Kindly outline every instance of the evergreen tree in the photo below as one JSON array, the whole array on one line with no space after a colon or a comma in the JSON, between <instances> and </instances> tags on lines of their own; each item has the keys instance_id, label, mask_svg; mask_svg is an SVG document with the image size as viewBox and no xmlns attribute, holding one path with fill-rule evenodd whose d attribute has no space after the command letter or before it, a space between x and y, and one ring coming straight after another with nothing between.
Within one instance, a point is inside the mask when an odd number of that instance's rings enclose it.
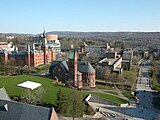
<instances>
[{"instance_id":1,"label":"evergreen tree","mask_svg":"<svg viewBox=\"0 0 160 120\"><path fill-rule=\"evenodd\" d=\"M62 91L60 87L59 90L57 93L57 98L56 109L57 113L61 114L65 114L67 110L67 101L66 96Z\"/></svg>"},{"instance_id":2,"label":"evergreen tree","mask_svg":"<svg viewBox=\"0 0 160 120\"><path fill-rule=\"evenodd\" d=\"M81 95L74 89L73 90L73 91L71 95L71 101L70 99L71 103L70 108L70 113L73 118L73 120L77 117L82 117L84 109L84 104L83 104Z\"/></svg>"}]
</instances>

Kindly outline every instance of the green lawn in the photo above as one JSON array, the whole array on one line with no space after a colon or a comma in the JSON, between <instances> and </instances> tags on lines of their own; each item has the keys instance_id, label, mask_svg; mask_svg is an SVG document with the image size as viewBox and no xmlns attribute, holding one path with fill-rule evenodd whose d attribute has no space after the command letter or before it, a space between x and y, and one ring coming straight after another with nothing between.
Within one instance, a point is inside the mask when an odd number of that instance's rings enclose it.
<instances>
[{"instance_id":1,"label":"green lawn","mask_svg":"<svg viewBox=\"0 0 160 120\"><path fill-rule=\"evenodd\" d=\"M156 84L158 85L155 85L154 89L160 91L160 84Z\"/></svg>"},{"instance_id":2,"label":"green lawn","mask_svg":"<svg viewBox=\"0 0 160 120\"><path fill-rule=\"evenodd\" d=\"M102 91L104 92L116 95L118 95L118 93L113 91Z\"/></svg>"},{"instance_id":3,"label":"green lawn","mask_svg":"<svg viewBox=\"0 0 160 120\"><path fill-rule=\"evenodd\" d=\"M44 65L40 65L35 68L39 69L41 71L48 70L50 66L50 64L42 64Z\"/></svg>"},{"instance_id":4,"label":"green lawn","mask_svg":"<svg viewBox=\"0 0 160 120\"><path fill-rule=\"evenodd\" d=\"M47 102L54 104L56 100L56 96L57 92L59 89L60 85L54 84L52 80L47 78L44 78L36 76L24 75L20 75L16 76L0 76L0 88L4 86L7 91L9 95L9 96L13 96L15 95L20 96L24 96L25 94L26 88L23 88L16 86L18 84L28 80L31 81L41 83L43 88L45 91L44 100ZM111 101L118 103L122 103L127 102L117 97L110 95L99 93L92 93L93 94L97 96L102 97ZM62 89L63 87L62 91L64 91L67 96L68 94L68 96L72 93L72 89L67 87L61 86ZM83 95L84 96L88 94L91 94L88 92L81 92Z\"/></svg>"},{"instance_id":5,"label":"green lawn","mask_svg":"<svg viewBox=\"0 0 160 120\"><path fill-rule=\"evenodd\" d=\"M127 101L118 97L108 94L98 93L93 92L92 94L98 96L102 98L104 98L110 101L114 101L115 103L122 104L127 103Z\"/></svg>"},{"instance_id":6,"label":"green lawn","mask_svg":"<svg viewBox=\"0 0 160 120\"><path fill-rule=\"evenodd\" d=\"M25 90L27 89L16 86L18 84L28 80L31 81L41 83L43 88L44 89L46 94L44 96L45 101L50 103L54 103L56 99L56 94L59 88L59 86L52 83L52 80L49 79L36 76L22 75L18 75L20 76L0 76L0 87L5 87L10 97L11 96L16 95L20 96L24 96L25 92ZM66 87L63 87L63 91L64 90L66 94L70 94L71 93L71 89Z\"/></svg>"},{"instance_id":7,"label":"green lawn","mask_svg":"<svg viewBox=\"0 0 160 120\"><path fill-rule=\"evenodd\" d=\"M108 90L114 90L114 87L107 86L103 85L97 85L96 87L97 89Z\"/></svg>"}]
</instances>

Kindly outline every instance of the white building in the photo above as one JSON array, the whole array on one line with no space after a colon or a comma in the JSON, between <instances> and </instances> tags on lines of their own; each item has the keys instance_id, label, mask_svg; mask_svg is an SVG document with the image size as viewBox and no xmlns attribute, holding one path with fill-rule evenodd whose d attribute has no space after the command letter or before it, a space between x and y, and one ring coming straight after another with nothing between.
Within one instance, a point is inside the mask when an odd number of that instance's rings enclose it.
<instances>
[{"instance_id":1,"label":"white building","mask_svg":"<svg viewBox=\"0 0 160 120\"><path fill-rule=\"evenodd\" d=\"M43 44L43 42L41 38L43 38L44 35L47 41L48 48L56 50L57 52L61 52L61 44L59 40L58 39L58 35L54 34L46 34L44 30L44 33L39 37L34 37L35 40L34 40L36 44Z\"/></svg>"},{"instance_id":2,"label":"white building","mask_svg":"<svg viewBox=\"0 0 160 120\"><path fill-rule=\"evenodd\" d=\"M9 42L0 42L0 49L10 52L13 51L17 51L18 49L18 48L14 46L12 42L8 43Z\"/></svg>"}]
</instances>

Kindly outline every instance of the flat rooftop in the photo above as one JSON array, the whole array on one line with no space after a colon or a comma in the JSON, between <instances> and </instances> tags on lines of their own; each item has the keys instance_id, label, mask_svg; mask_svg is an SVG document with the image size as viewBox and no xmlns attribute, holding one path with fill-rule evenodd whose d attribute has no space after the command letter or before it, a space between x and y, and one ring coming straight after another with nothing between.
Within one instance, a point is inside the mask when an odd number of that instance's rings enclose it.
<instances>
[{"instance_id":1,"label":"flat rooftop","mask_svg":"<svg viewBox=\"0 0 160 120\"><path fill-rule=\"evenodd\" d=\"M41 84L39 83L34 82L30 81L25 81L25 82L18 84L17 85L17 86L29 89L33 90L41 86Z\"/></svg>"},{"instance_id":2,"label":"flat rooftop","mask_svg":"<svg viewBox=\"0 0 160 120\"><path fill-rule=\"evenodd\" d=\"M111 59L112 58L107 59L109 58L106 58L102 60L98 63L109 62L108 65L114 65L112 64L116 62L114 61L116 61L120 58Z\"/></svg>"}]
</instances>

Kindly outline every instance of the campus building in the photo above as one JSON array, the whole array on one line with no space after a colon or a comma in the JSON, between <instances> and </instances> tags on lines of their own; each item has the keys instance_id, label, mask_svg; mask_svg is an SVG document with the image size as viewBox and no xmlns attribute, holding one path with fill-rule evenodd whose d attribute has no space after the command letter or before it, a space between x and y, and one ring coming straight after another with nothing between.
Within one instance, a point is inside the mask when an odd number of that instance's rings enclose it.
<instances>
[{"instance_id":1,"label":"campus building","mask_svg":"<svg viewBox=\"0 0 160 120\"><path fill-rule=\"evenodd\" d=\"M0 119L3 120L58 120L58 118L57 114L54 109L54 108L45 107L33 105L25 103L24 103L13 101L10 99L5 89L6 88L0 88Z\"/></svg>"},{"instance_id":2,"label":"campus building","mask_svg":"<svg viewBox=\"0 0 160 120\"><path fill-rule=\"evenodd\" d=\"M46 42L48 46L49 49L53 49L56 50L57 53L61 52L61 44L59 40L58 39L58 35L49 33L45 33L45 30L43 34L44 35L41 35L34 37L34 41L36 46L42 46L43 44L43 40L44 42L43 37L44 36L45 36Z\"/></svg>"},{"instance_id":3,"label":"campus building","mask_svg":"<svg viewBox=\"0 0 160 120\"><path fill-rule=\"evenodd\" d=\"M123 70L122 65L122 57L119 55L117 55L117 52L110 52L106 53L107 57L103 59L96 63L98 65L96 66L107 67L109 68L111 72L114 72L120 74L118 73L122 73Z\"/></svg>"},{"instance_id":4,"label":"campus building","mask_svg":"<svg viewBox=\"0 0 160 120\"><path fill-rule=\"evenodd\" d=\"M12 42L0 42L0 50L3 50L11 52L12 51L17 51L19 49L15 46L14 46Z\"/></svg>"},{"instance_id":5,"label":"campus building","mask_svg":"<svg viewBox=\"0 0 160 120\"><path fill-rule=\"evenodd\" d=\"M78 54L75 50L71 50L69 54L69 60L65 61L53 61L49 69L49 71L55 79L56 79L63 82L64 83L69 86L73 86L78 88L87 87L94 87L96 86L95 81L95 74L96 76L95 70L89 62L86 62L78 61Z\"/></svg>"},{"instance_id":6,"label":"campus building","mask_svg":"<svg viewBox=\"0 0 160 120\"><path fill-rule=\"evenodd\" d=\"M4 49L1 49L0 51L0 55L1 61L3 61L5 63L9 62L19 65L24 66L26 65L31 67L35 67L42 64L46 64L52 62L50 61L56 60L56 50L52 48L49 48L48 45L46 38L46 36L44 33L41 37L42 42L41 46L36 46L36 44L34 43L31 45L28 44L26 48L26 50L20 51L8 51Z\"/></svg>"},{"instance_id":7,"label":"campus building","mask_svg":"<svg viewBox=\"0 0 160 120\"><path fill-rule=\"evenodd\" d=\"M132 65L133 53L133 52L132 48L128 48L128 49L123 50L122 57L122 66L124 70L130 70Z\"/></svg>"}]
</instances>

